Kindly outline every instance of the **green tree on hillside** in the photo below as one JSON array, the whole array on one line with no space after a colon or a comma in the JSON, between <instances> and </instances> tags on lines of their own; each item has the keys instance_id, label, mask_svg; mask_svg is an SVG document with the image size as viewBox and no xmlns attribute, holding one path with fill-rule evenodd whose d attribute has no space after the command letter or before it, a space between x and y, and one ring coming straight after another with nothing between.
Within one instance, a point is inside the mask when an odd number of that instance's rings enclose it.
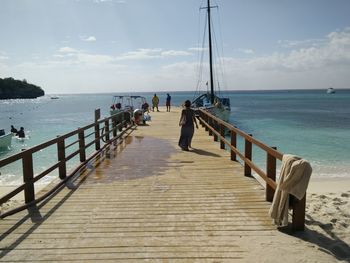
<instances>
[{"instance_id":1,"label":"green tree on hillside","mask_svg":"<svg viewBox=\"0 0 350 263\"><path fill-rule=\"evenodd\" d=\"M43 89L42 89L38 86L31 84L27 83L26 78L22 81L18 80L16 80L10 77L11 78L7 78L1 79L0 77L0 99L8 99L29 98L36 98L45 95L45 93Z\"/></svg>"}]
</instances>

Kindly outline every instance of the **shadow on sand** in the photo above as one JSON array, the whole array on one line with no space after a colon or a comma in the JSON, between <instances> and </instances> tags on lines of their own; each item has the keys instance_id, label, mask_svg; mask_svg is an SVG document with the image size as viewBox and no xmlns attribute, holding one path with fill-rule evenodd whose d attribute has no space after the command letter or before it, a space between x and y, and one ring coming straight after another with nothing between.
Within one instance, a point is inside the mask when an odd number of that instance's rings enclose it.
<instances>
[{"instance_id":1,"label":"shadow on sand","mask_svg":"<svg viewBox=\"0 0 350 263\"><path fill-rule=\"evenodd\" d=\"M322 251L336 258L337 260L342 261L350 262L350 246L345 242L339 238L336 234L332 232L332 228L330 224L325 225L311 217L310 215L306 215L306 224L305 231L292 232L291 227L281 228L280 231L286 234L293 236L302 240L316 245L320 251ZM315 230L311 229L311 226L315 227L321 227L320 232ZM321 233L323 229L325 234Z\"/></svg>"}]
</instances>

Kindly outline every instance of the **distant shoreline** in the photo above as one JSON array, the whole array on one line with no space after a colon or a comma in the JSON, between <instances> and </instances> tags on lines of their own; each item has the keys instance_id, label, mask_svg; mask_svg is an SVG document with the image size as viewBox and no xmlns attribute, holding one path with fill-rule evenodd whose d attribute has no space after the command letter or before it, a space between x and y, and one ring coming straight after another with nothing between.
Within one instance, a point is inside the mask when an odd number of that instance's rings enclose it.
<instances>
[{"instance_id":1,"label":"distant shoreline","mask_svg":"<svg viewBox=\"0 0 350 263\"><path fill-rule=\"evenodd\" d=\"M173 91L169 90L164 90L160 91L135 91L129 92L125 91L105 92L100 92L96 93L94 92L88 93L90 92L76 93L51 93L45 94L49 96L58 95L86 95L99 94L103 95L114 94L149 94L153 95L155 93L161 93L159 94L168 93L185 93L192 94L196 92L195 90L188 91L180 90ZM253 90L235 89L225 90L221 90L222 94L227 92L232 93L243 93L241 92L247 93L262 92L260 93L279 92L294 92L292 91L298 92L303 91L308 92L315 91L324 92L326 93L327 88L323 89L279 89ZM350 91L350 88L337 88L336 91ZM204 90L200 92L204 93Z\"/></svg>"}]
</instances>

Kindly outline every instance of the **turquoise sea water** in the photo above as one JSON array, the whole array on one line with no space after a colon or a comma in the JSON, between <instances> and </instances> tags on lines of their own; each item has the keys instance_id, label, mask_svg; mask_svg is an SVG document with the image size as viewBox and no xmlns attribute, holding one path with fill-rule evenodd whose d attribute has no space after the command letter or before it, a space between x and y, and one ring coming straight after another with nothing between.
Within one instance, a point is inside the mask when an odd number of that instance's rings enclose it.
<instances>
[{"instance_id":1,"label":"turquoise sea water","mask_svg":"<svg viewBox=\"0 0 350 263\"><path fill-rule=\"evenodd\" d=\"M294 90L292 91L260 91L244 92L234 91L225 93L231 98L231 115L230 122L270 146L275 146L284 153L297 154L309 160L314 168L313 177L350 177L350 90L339 90L334 94L326 94L325 90ZM58 95L59 99L53 100L48 96L31 100L0 100L0 129L5 128L8 132L11 124L17 127L23 126L29 138L23 141L13 140L11 150L0 152L0 159L4 158L21 150L38 144L82 126L89 124L93 121L95 108L100 108L103 116L107 116L109 112L109 107L112 102L112 94L82 94L78 95ZM21 182L20 173L20 163L0 169L0 184L16 184ZM35 160L37 172L42 171L56 160L55 149L49 150ZM187 99L193 99L193 92L172 92L172 105L180 105ZM259 152L254 161L263 164L266 156ZM160 98L161 104L165 105L166 92L157 94ZM153 93L132 93L144 95L150 102Z\"/></svg>"}]
</instances>

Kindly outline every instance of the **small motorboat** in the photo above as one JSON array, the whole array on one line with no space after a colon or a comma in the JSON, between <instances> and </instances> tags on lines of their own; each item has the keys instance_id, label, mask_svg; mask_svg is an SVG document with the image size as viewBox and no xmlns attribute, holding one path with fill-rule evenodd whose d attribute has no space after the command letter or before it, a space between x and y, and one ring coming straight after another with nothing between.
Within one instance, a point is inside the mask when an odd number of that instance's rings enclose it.
<instances>
[{"instance_id":1,"label":"small motorboat","mask_svg":"<svg viewBox=\"0 0 350 263\"><path fill-rule=\"evenodd\" d=\"M3 129L0 129L0 150L7 149L9 149L11 147L12 139L12 133L8 133L7 135Z\"/></svg>"},{"instance_id":2,"label":"small motorboat","mask_svg":"<svg viewBox=\"0 0 350 263\"><path fill-rule=\"evenodd\" d=\"M110 107L110 115L114 115L121 112L128 112L135 122L136 124L140 124L142 121L142 124L146 124L146 122L151 120L151 116L149 114L149 105L146 101L146 98L142 96L125 96L117 95L113 97L113 101L111 106Z\"/></svg>"},{"instance_id":3,"label":"small motorboat","mask_svg":"<svg viewBox=\"0 0 350 263\"><path fill-rule=\"evenodd\" d=\"M327 94L334 94L335 93L335 89L334 89L331 87L327 89Z\"/></svg>"}]
</instances>

